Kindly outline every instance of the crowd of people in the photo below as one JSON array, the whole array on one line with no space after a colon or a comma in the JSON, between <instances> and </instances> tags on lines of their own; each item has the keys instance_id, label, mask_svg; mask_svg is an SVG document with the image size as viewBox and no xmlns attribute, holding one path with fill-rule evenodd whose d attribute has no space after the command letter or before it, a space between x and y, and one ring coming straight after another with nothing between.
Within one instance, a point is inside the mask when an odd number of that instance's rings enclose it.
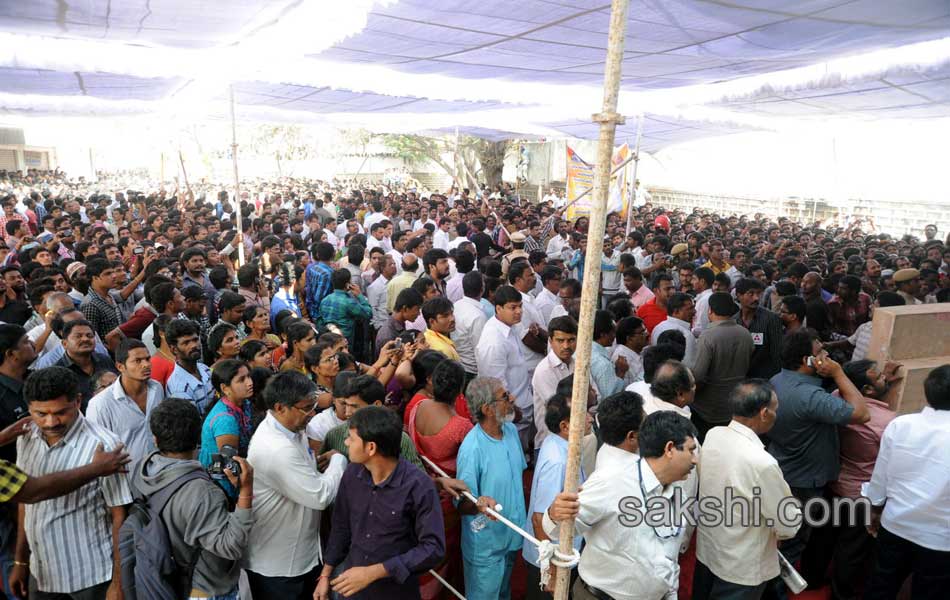
<instances>
[{"instance_id":1,"label":"crowd of people","mask_svg":"<svg viewBox=\"0 0 950 600\"><path fill-rule=\"evenodd\" d=\"M868 358L875 309L950 300L950 246L928 225L922 240L752 216L669 210L649 204L634 210L630 233L623 215L609 214L601 256L587 256L588 217L566 220L563 196L525 201L508 186L422 195L402 180L370 185L288 178L245 186L240 199L212 185L128 187L116 175L101 183L73 182L60 172L0 173L0 500L8 502L0 520L0 561L6 595L42 599L148 597L147 564L123 538L135 535L145 507L162 517L172 574L158 573L178 598L453 598L449 585L471 600L553 597L549 552L496 519L497 512L543 541L557 540L561 524L573 519L579 563L571 574L571 597L582 600L787 598L778 551L816 588L830 585L834 599L894 599L910 575L914 598L944 598L950 577L950 364L933 369L923 386L928 405L919 413L898 416L901 364ZM564 492L582 294L596 295L579 494ZM601 262L600 281L584 281L588 260ZM836 518L823 523L820 509L830 506ZM686 512L673 510L674 500L694 505Z\"/></svg>"}]
</instances>

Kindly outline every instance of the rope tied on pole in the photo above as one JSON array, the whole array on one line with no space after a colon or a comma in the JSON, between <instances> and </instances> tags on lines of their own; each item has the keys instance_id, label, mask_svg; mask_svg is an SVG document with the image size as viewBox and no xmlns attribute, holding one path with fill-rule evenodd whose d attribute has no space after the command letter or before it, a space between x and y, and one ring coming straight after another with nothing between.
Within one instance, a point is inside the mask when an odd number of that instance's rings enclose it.
<instances>
[{"instance_id":1,"label":"rope tied on pole","mask_svg":"<svg viewBox=\"0 0 950 600\"><path fill-rule=\"evenodd\" d=\"M579 563L580 555L578 551L573 548L570 554L563 554L551 540L539 540L528 532L505 517L499 512L503 508L500 504L496 504L495 508L486 508L485 512L499 522L516 532L538 548L541 573L541 589L548 583L550 575L550 566L561 568L571 569ZM427 457L420 454L420 458L427 464L432 471L442 477L449 478L448 474ZM462 492L463 497L476 504L478 499L469 492Z\"/></svg>"}]
</instances>

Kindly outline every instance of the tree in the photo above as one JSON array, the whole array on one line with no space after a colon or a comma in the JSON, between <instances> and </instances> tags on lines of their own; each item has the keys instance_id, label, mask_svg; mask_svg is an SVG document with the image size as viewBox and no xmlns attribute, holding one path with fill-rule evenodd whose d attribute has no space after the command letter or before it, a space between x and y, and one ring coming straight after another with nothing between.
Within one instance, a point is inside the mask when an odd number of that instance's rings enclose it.
<instances>
[{"instance_id":1,"label":"tree","mask_svg":"<svg viewBox=\"0 0 950 600\"><path fill-rule=\"evenodd\" d=\"M504 159L508 151L517 145L512 141L498 141L494 142L471 136L448 136L437 138L406 134L386 134L379 137L394 156L401 159L409 166L424 164L427 160L439 166L460 185L472 189L481 181L493 186L501 182ZM447 160L447 155L453 158Z\"/></svg>"}]
</instances>

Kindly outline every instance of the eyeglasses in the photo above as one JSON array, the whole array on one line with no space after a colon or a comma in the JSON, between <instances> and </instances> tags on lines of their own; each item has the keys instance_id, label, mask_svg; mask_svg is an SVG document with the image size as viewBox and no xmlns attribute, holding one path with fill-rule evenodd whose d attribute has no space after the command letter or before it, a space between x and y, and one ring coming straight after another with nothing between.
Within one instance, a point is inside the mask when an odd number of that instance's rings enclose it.
<instances>
[{"instance_id":1,"label":"eyeglasses","mask_svg":"<svg viewBox=\"0 0 950 600\"><path fill-rule=\"evenodd\" d=\"M304 414L311 414L316 412L320 408L315 400L314 403L309 409L305 409L293 404L293 408L299 411Z\"/></svg>"}]
</instances>

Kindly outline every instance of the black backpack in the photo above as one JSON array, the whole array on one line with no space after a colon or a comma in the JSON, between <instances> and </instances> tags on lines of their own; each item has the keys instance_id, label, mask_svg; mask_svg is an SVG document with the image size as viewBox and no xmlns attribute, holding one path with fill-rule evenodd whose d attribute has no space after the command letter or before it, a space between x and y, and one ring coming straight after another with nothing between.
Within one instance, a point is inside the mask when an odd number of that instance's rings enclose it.
<instances>
[{"instance_id":1,"label":"black backpack","mask_svg":"<svg viewBox=\"0 0 950 600\"><path fill-rule=\"evenodd\" d=\"M187 483L198 478L210 481L209 475L202 470L194 470L179 477L159 491L146 499L136 498L119 532L119 548L122 585L125 600L179 600L189 598L194 569L201 551L196 549L188 565L180 565L174 558L167 528L161 515L170 498Z\"/></svg>"}]
</instances>

